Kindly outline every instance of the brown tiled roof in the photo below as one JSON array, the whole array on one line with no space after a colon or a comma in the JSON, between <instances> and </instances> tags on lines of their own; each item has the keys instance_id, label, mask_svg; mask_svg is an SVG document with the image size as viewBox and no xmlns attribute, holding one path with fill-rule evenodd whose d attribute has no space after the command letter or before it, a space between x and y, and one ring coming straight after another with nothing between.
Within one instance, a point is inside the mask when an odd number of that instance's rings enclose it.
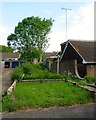
<instances>
[{"instance_id":1,"label":"brown tiled roof","mask_svg":"<svg viewBox=\"0 0 96 120\"><path fill-rule=\"evenodd\" d=\"M69 42L73 45L76 50L77 52L78 50L78 52L83 58L86 62L96 62L96 54L95 56L96 52L96 41L85 41L73 40L69 40Z\"/></svg>"},{"instance_id":2,"label":"brown tiled roof","mask_svg":"<svg viewBox=\"0 0 96 120\"><path fill-rule=\"evenodd\" d=\"M0 52L0 58L3 59L7 59L7 58L9 59L14 58L12 59L19 58L20 54L21 53L16 52L12 53L14 52Z\"/></svg>"},{"instance_id":3,"label":"brown tiled roof","mask_svg":"<svg viewBox=\"0 0 96 120\"><path fill-rule=\"evenodd\" d=\"M55 56L59 53L57 52L45 52L45 57L49 58L50 57Z\"/></svg>"}]
</instances>

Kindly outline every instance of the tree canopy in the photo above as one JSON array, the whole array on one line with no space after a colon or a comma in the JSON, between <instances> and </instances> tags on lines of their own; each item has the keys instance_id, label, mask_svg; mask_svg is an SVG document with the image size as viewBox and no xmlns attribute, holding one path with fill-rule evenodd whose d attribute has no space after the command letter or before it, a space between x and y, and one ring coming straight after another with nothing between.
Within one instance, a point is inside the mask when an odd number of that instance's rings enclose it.
<instances>
[{"instance_id":1,"label":"tree canopy","mask_svg":"<svg viewBox=\"0 0 96 120\"><path fill-rule=\"evenodd\" d=\"M21 54L22 57L27 60L31 61L34 57L40 59L40 55L42 55L43 51L48 47L49 43L48 43L50 38L48 36L49 32L50 33L52 25L54 20L53 21L50 17L50 19L40 19L42 18L31 16L33 17L29 17L25 18L20 22L18 24L15 28L14 33L11 33L7 38L7 42L8 46L15 50L18 50Z\"/></svg>"},{"instance_id":2,"label":"tree canopy","mask_svg":"<svg viewBox=\"0 0 96 120\"><path fill-rule=\"evenodd\" d=\"M0 45L0 51L5 52L13 52L13 49L9 47L4 45Z\"/></svg>"}]
</instances>

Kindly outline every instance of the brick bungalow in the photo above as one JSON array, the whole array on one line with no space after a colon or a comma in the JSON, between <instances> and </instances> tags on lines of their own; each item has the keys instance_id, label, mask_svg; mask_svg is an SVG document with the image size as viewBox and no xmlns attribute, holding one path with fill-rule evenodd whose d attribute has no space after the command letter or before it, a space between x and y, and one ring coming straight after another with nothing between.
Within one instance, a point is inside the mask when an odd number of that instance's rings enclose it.
<instances>
[{"instance_id":1,"label":"brick bungalow","mask_svg":"<svg viewBox=\"0 0 96 120\"><path fill-rule=\"evenodd\" d=\"M74 61L75 68L74 71L75 69L75 74L83 78L83 77L87 75L90 76L96 76L96 57L95 53L96 49L96 42L94 41L87 41L73 40L69 40L61 44L61 48L62 54L60 60L61 64L62 62L66 63L67 68L69 68L66 70L73 72L70 68L71 68L71 64L69 63L72 63Z\"/></svg>"},{"instance_id":2,"label":"brick bungalow","mask_svg":"<svg viewBox=\"0 0 96 120\"><path fill-rule=\"evenodd\" d=\"M20 65L23 61L17 59L21 58L20 57L20 54L17 52L2 52L1 50L0 55L0 60L3 68L15 68L15 67Z\"/></svg>"}]
</instances>

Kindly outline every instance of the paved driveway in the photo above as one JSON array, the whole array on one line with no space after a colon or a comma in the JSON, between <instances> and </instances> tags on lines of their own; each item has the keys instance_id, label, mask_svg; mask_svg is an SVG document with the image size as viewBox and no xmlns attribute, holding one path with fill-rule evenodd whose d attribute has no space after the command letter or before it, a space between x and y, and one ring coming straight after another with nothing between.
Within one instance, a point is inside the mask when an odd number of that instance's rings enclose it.
<instances>
[{"instance_id":1,"label":"paved driveway","mask_svg":"<svg viewBox=\"0 0 96 120\"><path fill-rule=\"evenodd\" d=\"M0 89L0 98L1 100L1 96L3 92L9 88L12 83L11 78L10 80L10 75L11 69L5 68L7 69L3 69L0 73L0 86L1 84Z\"/></svg>"},{"instance_id":2,"label":"paved driveway","mask_svg":"<svg viewBox=\"0 0 96 120\"><path fill-rule=\"evenodd\" d=\"M14 112L8 113L3 115L3 118L94 118L95 113L95 109L94 104L88 104L86 105L81 105L73 107L66 107L54 108L56 107L51 108L47 109L49 108L45 109L44 108L42 109L33 109L29 111L21 112Z\"/></svg>"},{"instance_id":3,"label":"paved driveway","mask_svg":"<svg viewBox=\"0 0 96 120\"><path fill-rule=\"evenodd\" d=\"M6 69L8 68L4 69L2 79L2 92L3 92L9 88L12 83L10 75L11 69Z\"/></svg>"}]
</instances>

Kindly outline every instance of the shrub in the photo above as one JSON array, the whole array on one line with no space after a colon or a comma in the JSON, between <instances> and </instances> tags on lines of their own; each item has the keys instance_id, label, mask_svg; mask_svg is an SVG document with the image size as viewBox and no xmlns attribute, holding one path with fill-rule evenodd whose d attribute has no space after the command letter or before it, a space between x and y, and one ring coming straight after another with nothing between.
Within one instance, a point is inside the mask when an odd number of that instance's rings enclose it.
<instances>
[{"instance_id":1,"label":"shrub","mask_svg":"<svg viewBox=\"0 0 96 120\"><path fill-rule=\"evenodd\" d=\"M32 64L29 62L25 62L27 63L23 63L22 66L21 66L24 74L29 74L29 76L32 72Z\"/></svg>"},{"instance_id":2,"label":"shrub","mask_svg":"<svg viewBox=\"0 0 96 120\"><path fill-rule=\"evenodd\" d=\"M49 79L60 79L64 78L64 76L60 74L53 73L49 72L47 72L44 74L44 78Z\"/></svg>"},{"instance_id":3,"label":"shrub","mask_svg":"<svg viewBox=\"0 0 96 120\"><path fill-rule=\"evenodd\" d=\"M14 103L12 101L9 96L5 96L3 99L2 108L4 110L8 110L10 112L14 111L15 109Z\"/></svg>"},{"instance_id":4,"label":"shrub","mask_svg":"<svg viewBox=\"0 0 96 120\"><path fill-rule=\"evenodd\" d=\"M85 76L85 78L88 83L92 83L96 82L96 78L91 76Z\"/></svg>"},{"instance_id":5,"label":"shrub","mask_svg":"<svg viewBox=\"0 0 96 120\"><path fill-rule=\"evenodd\" d=\"M53 78L56 79L63 79L65 77L63 75L57 74L53 74Z\"/></svg>"},{"instance_id":6,"label":"shrub","mask_svg":"<svg viewBox=\"0 0 96 120\"><path fill-rule=\"evenodd\" d=\"M23 74L23 72L21 68L20 67L16 67L12 72L11 75L11 79L13 82L16 78L16 80L20 80Z\"/></svg>"},{"instance_id":7,"label":"shrub","mask_svg":"<svg viewBox=\"0 0 96 120\"><path fill-rule=\"evenodd\" d=\"M43 72L43 73L41 73L39 72L38 74L35 73L35 74L32 74L32 75L26 75L24 76L24 79L63 79L64 78L64 75L61 75L61 74L51 73L51 72ZM39 74L40 73L40 74Z\"/></svg>"},{"instance_id":8,"label":"shrub","mask_svg":"<svg viewBox=\"0 0 96 120\"><path fill-rule=\"evenodd\" d=\"M47 70L46 66L42 63L40 63L39 66L40 66L42 70Z\"/></svg>"}]
</instances>

